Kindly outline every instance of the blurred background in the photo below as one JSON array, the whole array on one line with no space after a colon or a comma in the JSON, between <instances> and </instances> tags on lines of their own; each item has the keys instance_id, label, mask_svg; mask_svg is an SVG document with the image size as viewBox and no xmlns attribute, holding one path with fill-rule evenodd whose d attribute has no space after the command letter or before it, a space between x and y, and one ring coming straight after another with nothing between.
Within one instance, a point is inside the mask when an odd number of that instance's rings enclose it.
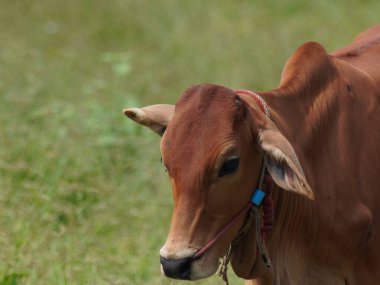
<instances>
[{"instance_id":1,"label":"blurred background","mask_svg":"<svg viewBox=\"0 0 380 285\"><path fill-rule=\"evenodd\" d=\"M39 284L185 284L164 278L160 274L158 252L166 238L172 210L171 190L160 162L159 137L127 120L121 113L125 106L141 106L157 103L173 103L189 85L200 83L214 83L230 87L257 90L276 88L285 61L300 44L310 40L318 41L331 51L347 44L361 31L380 21L380 0L309 1L293 0L288 1L158 0L68 0L64 1L44 0L0 0L0 256L0 285ZM220 278L214 277L195 284L223 284ZM233 284L242 284L229 269Z\"/></svg>"}]
</instances>

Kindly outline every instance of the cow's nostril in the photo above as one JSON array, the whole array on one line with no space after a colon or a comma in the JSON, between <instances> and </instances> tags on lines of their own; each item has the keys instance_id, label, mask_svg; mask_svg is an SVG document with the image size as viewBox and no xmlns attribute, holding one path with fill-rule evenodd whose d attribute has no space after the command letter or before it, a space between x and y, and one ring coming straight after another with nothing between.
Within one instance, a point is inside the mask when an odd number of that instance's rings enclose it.
<instances>
[{"instance_id":1,"label":"cow's nostril","mask_svg":"<svg viewBox=\"0 0 380 285\"><path fill-rule=\"evenodd\" d=\"M190 280L192 258L191 257L187 258L177 259L167 259L161 256L160 259L164 274L168 277L176 279L186 280Z\"/></svg>"}]
</instances>

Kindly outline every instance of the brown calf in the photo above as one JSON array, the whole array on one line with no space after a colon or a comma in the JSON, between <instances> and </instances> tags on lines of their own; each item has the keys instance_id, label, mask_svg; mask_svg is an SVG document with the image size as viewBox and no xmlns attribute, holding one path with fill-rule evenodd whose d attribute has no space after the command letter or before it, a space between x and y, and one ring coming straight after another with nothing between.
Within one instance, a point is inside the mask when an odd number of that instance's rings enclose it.
<instances>
[{"instance_id":1,"label":"brown calf","mask_svg":"<svg viewBox=\"0 0 380 285\"><path fill-rule=\"evenodd\" d=\"M246 284L326 284L363 285L380 284L380 188L379 184L380 164L380 26L376 26L361 34L351 45L329 55L320 44L313 42L306 43L296 50L285 66L279 87L275 90L258 93L270 109L271 119L266 116L256 98L235 92L225 87L204 84L189 88L175 105L156 105L140 109L131 108L124 111L127 116L139 123L149 127L162 136L161 145L162 158L172 185L175 205L169 235L160 253L163 272L173 278L193 280L210 276L216 272L220 258L224 256L244 223L245 216L239 216L235 224L197 259L192 258L249 200L258 182L263 161L277 186L272 196L276 210L274 229L266 242L273 265L268 269L257 254L256 233L253 224L232 248L231 264L236 274L244 279L253 279Z\"/></svg>"}]
</instances>

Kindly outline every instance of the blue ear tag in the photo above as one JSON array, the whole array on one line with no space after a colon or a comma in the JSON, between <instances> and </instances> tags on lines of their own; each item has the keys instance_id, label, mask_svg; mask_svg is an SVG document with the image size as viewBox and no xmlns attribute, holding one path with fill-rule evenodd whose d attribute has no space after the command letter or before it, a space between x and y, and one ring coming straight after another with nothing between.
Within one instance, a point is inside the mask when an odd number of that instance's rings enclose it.
<instances>
[{"instance_id":1,"label":"blue ear tag","mask_svg":"<svg viewBox=\"0 0 380 285\"><path fill-rule=\"evenodd\" d=\"M250 201L255 205L258 206L260 206L266 194L265 192L258 188L257 190L256 188L256 190L252 196Z\"/></svg>"}]
</instances>

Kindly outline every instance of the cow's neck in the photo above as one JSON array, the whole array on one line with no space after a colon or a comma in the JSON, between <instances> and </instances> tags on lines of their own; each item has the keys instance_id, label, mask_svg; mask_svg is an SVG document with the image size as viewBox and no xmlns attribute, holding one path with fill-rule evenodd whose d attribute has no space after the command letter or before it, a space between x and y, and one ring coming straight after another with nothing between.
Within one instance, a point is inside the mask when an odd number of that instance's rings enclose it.
<instances>
[{"instance_id":1,"label":"cow's neck","mask_svg":"<svg viewBox=\"0 0 380 285\"><path fill-rule=\"evenodd\" d=\"M285 69L280 88L269 92L260 93L270 107L273 121L285 137L289 140L296 152L310 185L319 201L321 193L317 193L324 187L319 182L324 179L312 168L314 163L326 164L330 158L331 153L320 151L321 147L330 134L337 131L339 106L334 93L334 89L338 79L337 71L324 49L315 43L300 48L289 61ZM276 255L273 259L275 268L284 268L284 272L276 272L283 277L287 270L294 276L299 275L294 268L305 270L302 259L314 245L323 242L318 231L330 231L332 226L328 222L332 220L329 216L334 214L334 205L321 207L303 197L284 191L278 191L274 198L276 202L276 220L273 234L269 242L269 250ZM326 185L327 192L322 195L329 195L329 190L334 189L333 185ZM288 275L289 280L294 278Z\"/></svg>"},{"instance_id":2,"label":"cow's neck","mask_svg":"<svg viewBox=\"0 0 380 285\"><path fill-rule=\"evenodd\" d=\"M317 153L319 158L329 160L324 153L319 152L320 145L319 141L325 139L338 128L339 105L334 92L339 81L338 70L322 46L316 43L307 43L299 48L291 57L284 69L280 87L272 91L259 93L269 105L271 113L271 119L280 131L290 142L296 153L308 180L314 178L315 170L311 164L310 159L314 159L313 155ZM280 191L277 198L277 213L285 212L287 216L284 221L277 222L279 226L283 225L283 231L293 232L302 229L310 223L310 216L315 214L312 208L313 202L308 201L304 198L285 191ZM309 183L314 192L319 186L312 179Z\"/></svg>"},{"instance_id":3,"label":"cow's neck","mask_svg":"<svg viewBox=\"0 0 380 285\"><path fill-rule=\"evenodd\" d=\"M276 202L276 217L274 231L268 244L275 270L281 268L283 272L277 272L276 276L290 280L287 284L343 284L353 270L355 262L359 257L352 254L369 242L372 235L372 214L377 208L376 203L364 189L369 189L377 184L377 175L367 176L367 180L357 180L358 174L365 166L369 156L378 157L378 146L370 140L360 139L363 135L372 133L371 123L380 121L378 88L369 74L346 62L329 57L319 44L306 44L293 55L285 68L280 87L272 91L259 93L269 105L273 121L279 129L292 145L298 157L308 181L315 194L315 201L310 201L286 191L279 191L274 198ZM319 276L325 276L327 280L318 280ZM365 171L369 172L373 169L366 167ZM315 274L324 270L324 274Z\"/></svg>"}]
</instances>

